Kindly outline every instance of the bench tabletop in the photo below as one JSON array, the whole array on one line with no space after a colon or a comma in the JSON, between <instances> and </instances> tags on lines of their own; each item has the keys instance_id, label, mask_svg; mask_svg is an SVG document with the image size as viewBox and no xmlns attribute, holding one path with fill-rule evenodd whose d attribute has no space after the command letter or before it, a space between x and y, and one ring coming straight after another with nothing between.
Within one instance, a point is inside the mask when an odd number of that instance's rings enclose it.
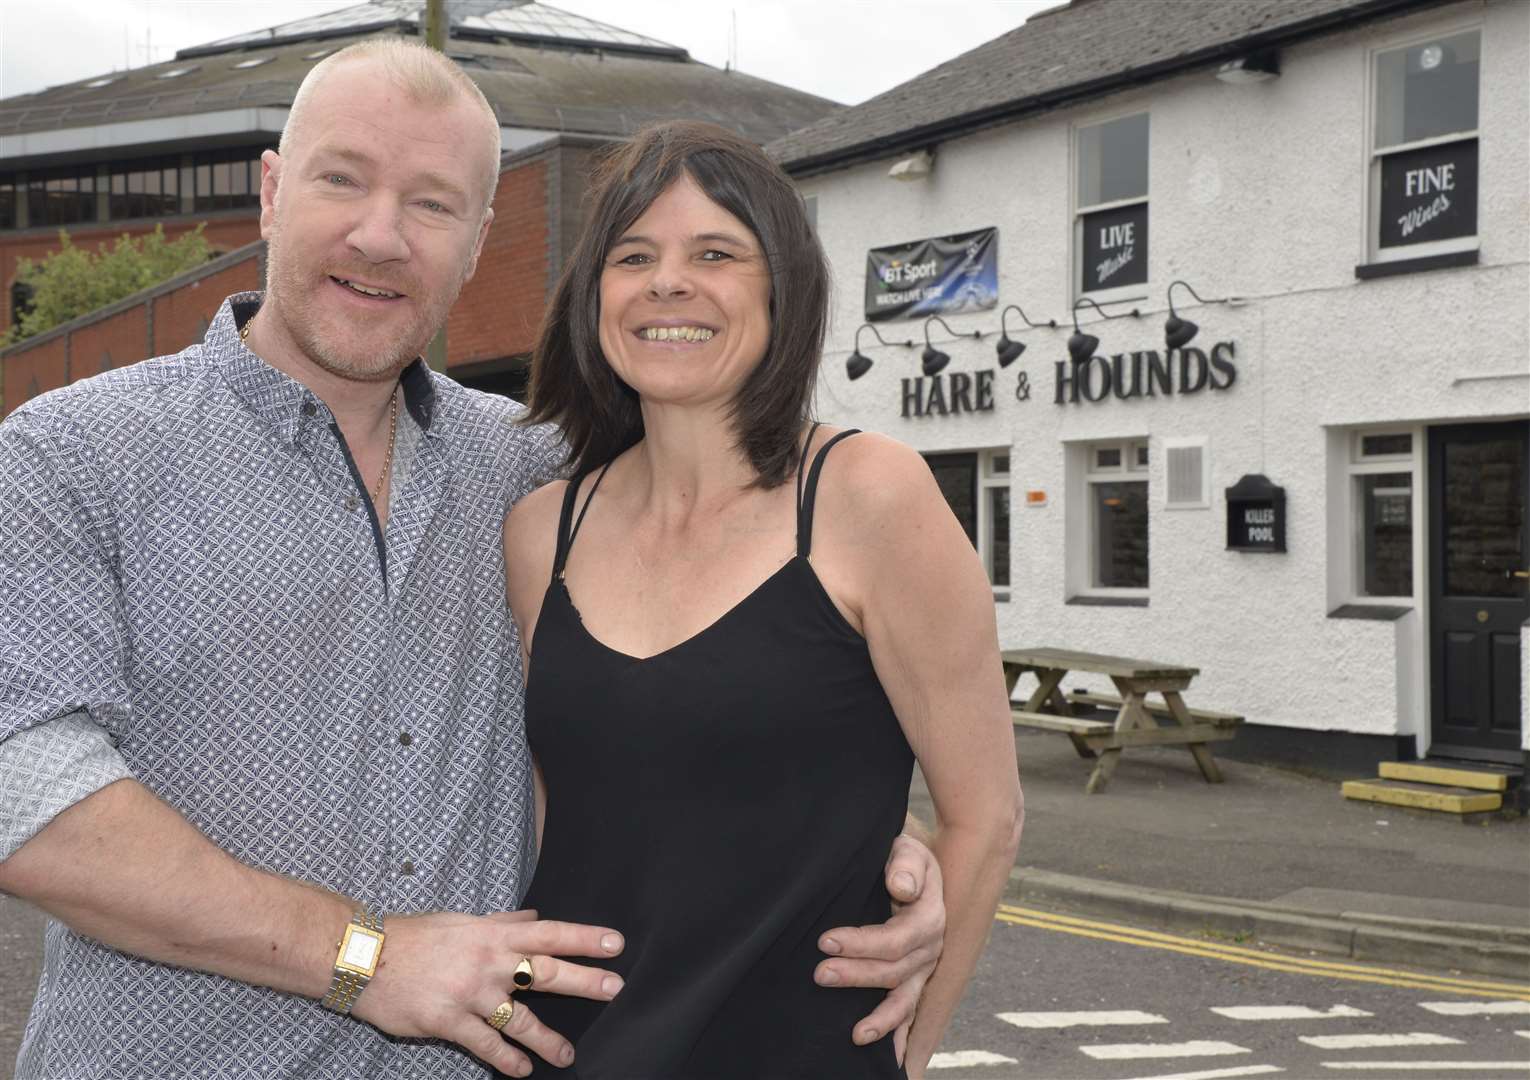
<instances>
[{"instance_id":1,"label":"bench tabletop","mask_svg":"<svg viewBox=\"0 0 1530 1080\"><path fill-rule=\"evenodd\" d=\"M1002 657L1005 664L1031 669L1061 669L1133 679L1172 678L1192 678L1199 673L1199 668L1167 664L1156 661L1053 648L1020 648L1003 650Z\"/></svg>"}]
</instances>

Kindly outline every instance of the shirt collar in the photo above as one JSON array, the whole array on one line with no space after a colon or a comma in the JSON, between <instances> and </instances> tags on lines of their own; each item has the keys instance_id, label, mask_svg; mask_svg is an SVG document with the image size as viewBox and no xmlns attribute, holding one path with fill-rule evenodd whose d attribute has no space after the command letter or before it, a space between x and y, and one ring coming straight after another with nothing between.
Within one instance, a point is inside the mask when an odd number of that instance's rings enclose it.
<instances>
[{"instance_id":1,"label":"shirt collar","mask_svg":"<svg viewBox=\"0 0 1530 1080\"><path fill-rule=\"evenodd\" d=\"M263 297L262 292L244 292L227 297L203 336L204 351L221 367L225 380L246 405L273 427L284 444L296 443L304 422L319 420L327 424L334 421L327 407L306 386L262 360L242 343L239 336L241 328L259 310ZM418 357L402 371L400 381L407 410L425 435L431 435L438 400L432 372Z\"/></svg>"}]
</instances>

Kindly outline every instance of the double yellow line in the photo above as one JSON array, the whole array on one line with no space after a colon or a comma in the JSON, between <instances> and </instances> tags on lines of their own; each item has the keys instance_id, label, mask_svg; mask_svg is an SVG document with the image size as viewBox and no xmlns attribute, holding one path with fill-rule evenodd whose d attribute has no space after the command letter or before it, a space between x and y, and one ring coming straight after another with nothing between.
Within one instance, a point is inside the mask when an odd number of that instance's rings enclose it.
<instances>
[{"instance_id":1,"label":"double yellow line","mask_svg":"<svg viewBox=\"0 0 1530 1080\"><path fill-rule=\"evenodd\" d=\"M1185 937L1004 904L999 906L995 916L998 921L1115 942L1284 972L1469 996L1530 1001L1530 985L1437 976L1350 963L1292 957L1196 938Z\"/></svg>"}]
</instances>

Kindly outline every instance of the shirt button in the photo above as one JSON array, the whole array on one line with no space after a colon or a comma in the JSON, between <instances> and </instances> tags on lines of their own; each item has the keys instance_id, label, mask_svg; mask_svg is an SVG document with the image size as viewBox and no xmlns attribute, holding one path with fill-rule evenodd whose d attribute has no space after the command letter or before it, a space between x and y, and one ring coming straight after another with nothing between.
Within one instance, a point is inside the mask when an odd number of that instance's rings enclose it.
<instances>
[{"instance_id":1,"label":"shirt button","mask_svg":"<svg viewBox=\"0 0 1530 1080\"><path fill-rule=\"evenodd\" d=\"M345 499L343 505L346 510L352 512L356 511L360 505L360 500L358 496L352 494Z\"/></svg>"},{"instance_id":2,"label":"shirt button","mask_svg":"<svg viewBox=\"0 0 1530 1080\"><path fill-rule=\"evenodd\" d=\"M399 735L398 740L401 745L407 747L412 745L413 741L412 735L408 732L404 732Z\"/></svg>"},{"instance_id":3,"label":"shirt button","mask_svg":"<svg viewBox=\"0 0 1530 1080\"><path fill-rule=\"evenodd\" d=\"M404 860L400 868L401 873L405 876L413 876L415 869L414 864L412 860Z\"/></svg>"},{"instance_id":4,"label":"shirt button","mask_svg":"<svg viewBox=\"0 0 1530 1080\"><path fill-rule=\"evenodd\" d=\"M301 407L301 411L304 416L311 417L317 414L317 405L311 401L304 401Z\"/></svg>"}]
</instances>

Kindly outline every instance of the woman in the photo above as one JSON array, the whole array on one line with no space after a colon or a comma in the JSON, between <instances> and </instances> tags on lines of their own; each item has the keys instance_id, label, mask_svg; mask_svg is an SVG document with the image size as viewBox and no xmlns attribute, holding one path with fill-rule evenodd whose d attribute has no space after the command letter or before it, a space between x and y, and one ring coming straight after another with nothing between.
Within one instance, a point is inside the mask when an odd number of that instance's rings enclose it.
<instances>
[{"instance_id":1,"label":"woman","mask_svg":"<svg viewBox=\"0 0 1530 1080\"><path fill-rule=\"evenodd\" d=\"M550 485L518 503L504 527L509 598L528 653L527 725L538 768L539 866L526 903L546 917L622 927L628 946L615 966L627 985L611 1004L540 995L534 1011L574 1041L580 1078L898 1077L904 1074L892 1038L856 1047L847 1033L880 992L815 987L818 936L829 928L885 919L881 859L903 822L912 763L917 756L935 802L948 920L943 957L926 986L907 1044L907 1075L921 1076L976 962L1016 848L1022 811L990 590L973 550L918 455L889 439L806 424L826 320L828 271L793 184L753 144L712 125L679 122L648 129L606 161L593 187L589 222L551 304L533 364L531 420L557 422L569 443L575 481Z\"/></svg>"}]
</instances>

